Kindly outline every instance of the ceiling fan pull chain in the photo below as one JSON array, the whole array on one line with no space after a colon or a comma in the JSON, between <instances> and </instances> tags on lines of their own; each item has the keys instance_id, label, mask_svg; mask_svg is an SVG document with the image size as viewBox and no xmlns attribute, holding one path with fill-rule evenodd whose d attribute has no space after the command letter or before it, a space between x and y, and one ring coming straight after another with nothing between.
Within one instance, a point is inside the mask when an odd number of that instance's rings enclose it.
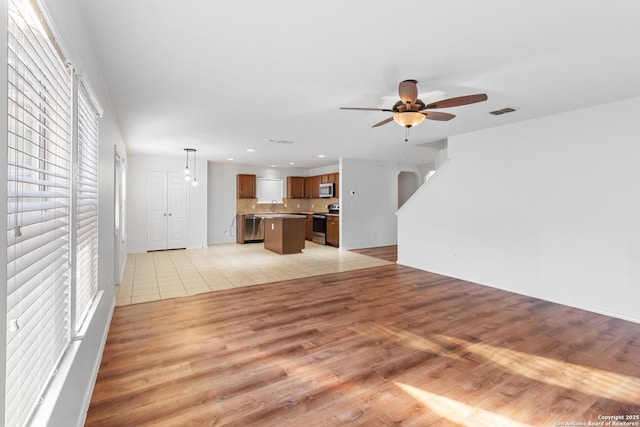
<instances>
[{"instance_id":1,"label":"ceiling fan pull chain","mask_svg":"<svg viewBox=\"0 0 640 427\"><path fill-rule=\"evenodd\" d=\"M405 142L408 142L409 130L409 128L408 127L404 128L406 129Z\"/></svg>"}]
</instances>

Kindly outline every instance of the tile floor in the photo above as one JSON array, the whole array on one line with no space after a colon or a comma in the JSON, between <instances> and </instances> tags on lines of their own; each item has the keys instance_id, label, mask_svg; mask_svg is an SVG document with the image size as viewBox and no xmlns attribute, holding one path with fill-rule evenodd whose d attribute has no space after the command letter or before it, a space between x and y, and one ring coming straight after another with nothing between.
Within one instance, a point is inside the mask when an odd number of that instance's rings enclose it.
<instances>
[{"instance_id":1,"label":"tile floor","mask_svg":"<svg viewBox=\"0 0 640 427\"><path fill-rule=\"evenodd\" d=\"M239 244L233 243L213 245L203 249L175 250L132 254L128 255L122 282L118 287L116 305L119 306L192 295L219 290L265 283L391 264L387 261L328 246L320 245L307 241L303 254L280 255L265 249L262 244Z\"/></svg>"}]
</instances>

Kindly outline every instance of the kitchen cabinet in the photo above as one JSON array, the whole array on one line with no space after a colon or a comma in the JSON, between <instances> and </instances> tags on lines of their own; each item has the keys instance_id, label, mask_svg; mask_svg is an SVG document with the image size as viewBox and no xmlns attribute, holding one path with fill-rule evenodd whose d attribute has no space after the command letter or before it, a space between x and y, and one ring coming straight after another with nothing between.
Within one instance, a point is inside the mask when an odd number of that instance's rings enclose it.
<instances>
[{"instance_id":1,"label":"kitchen cabinet","mask_svg":"<svg viewBox=\"0 0 640 427\"><path fill-rule=\"evenodd\" d=\"M239 199L256 198L256 175L244 174L237 174L237 198Z\"/></svg>"},{"instance_id":2,"label":"kitchen cabinet","mask_svg":"<svg viewBox=\"0 0 640 427\"><path fill-rule=\"evenodd\" d=\"M339 173L333 173L335 174L331 174L330 178L334 184L334 197L337 198L339 197Z\"/></svg>"},{"instance_id":3,"label":"kitchen cabinet","mask_svg":"<svg viewBox=\"0 0 640 427\"><path fill-rule=\"evenodd\" d=\"M339 215L327 215L326 232L326 244L336 247L339 247L339 226L340 222L339 219Z\"/></svg>"},{"instance_id":4,"label":"kitchen cabinet","mask_svg":"<svg viewBox=\"0 0 640 427\"><path fill-rule=\"evenodd\" d=\"M333 183L334 185L334 197L339 197L339 173L333 173L329 174L319 175L320 181L320 183Z\"/></svg>"},{"instance_id":5,"label":"kitchen cabinet","mask_svg":"<svg viewBox=\"0 0 640 427\"><path fill-rule=\"evenodd\" d=\"M319 192L319 188L321 181L321 176L312 176L308 177L305 177L305 198L320 198Z\"/></svg>"},{"instance_id":6,"label":"kitchen cabinet","mask_svg":"<svg viewBox=\"0 0 640 427\"><path fill-rule=\"evenodd\" d=\"M281 216L267 217L264 220L264 248L280 254L290 254L302 252L305 246L305 216L301 215L279 215Z\"/></svg>"},{"instance_id":7,"label":"kitchen cabinet","mask_svg":"<svg viewBox=\"0 0 640 427\"><path fill-rule=\"evenodd\" d=\"M306 215L305 226L305 240L313 241L313 216L312 214L308 214Z\"/></svg>"},{"instance_id":8,"label":"kitchen cabinet","mask_svg":"<svg viewBox=\"0 0 640 427\"><path fill-rule=\"evenodd\" d=\"M287 178L287 199L298 199L305 198L305 177L289 176Z\"/></svg>"}]
</instances>

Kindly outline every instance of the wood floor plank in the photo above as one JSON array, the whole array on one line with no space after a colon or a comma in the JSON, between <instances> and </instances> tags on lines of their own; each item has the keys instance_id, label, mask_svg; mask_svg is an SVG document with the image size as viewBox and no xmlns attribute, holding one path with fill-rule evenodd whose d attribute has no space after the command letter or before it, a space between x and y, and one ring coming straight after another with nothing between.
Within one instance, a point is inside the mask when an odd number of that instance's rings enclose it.
<instances>
[{"instance_id":1,"label":"wood floor plank","mask_svg":"<svg viewBox=\"0 0 640 427\"><path fill-rule=\"evenodd\" d=\"M357 253L382 259L393 262L397 262L397 245L391 245L390 246L386 246L371 248L359 249L351 250Z\"/></svg>"},{"instance_id":2,"label":"wood floor plank","mask_svg":"<svg viewBox=\"0 0 640 427\"><path fill-rule=\"evenodd\" d=\"M549 425L567 420L596 421L600 414L640 414L640 325L394 264L371 268L116 308L87 418L86 426L315 425L503 425Z\"/></svg>"}]
</instances>

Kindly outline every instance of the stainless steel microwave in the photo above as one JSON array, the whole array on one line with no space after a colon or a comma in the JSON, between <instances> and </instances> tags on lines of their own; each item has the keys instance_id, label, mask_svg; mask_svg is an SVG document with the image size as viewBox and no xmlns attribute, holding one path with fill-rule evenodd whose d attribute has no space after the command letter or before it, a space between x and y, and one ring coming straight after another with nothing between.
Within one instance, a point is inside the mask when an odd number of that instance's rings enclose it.
<instances>
[{"instance_id":1,"label":"stainless steel microwave","mask_svg":"<svg viewBox=\"0 0 640 427\"><path fill-rule=\"evenodd\" d=\"M319 196L322 198L330 198L334 196L334 184L332 183L321 183L320 185L319 192Z\"/></svg>"}]
</instances>

